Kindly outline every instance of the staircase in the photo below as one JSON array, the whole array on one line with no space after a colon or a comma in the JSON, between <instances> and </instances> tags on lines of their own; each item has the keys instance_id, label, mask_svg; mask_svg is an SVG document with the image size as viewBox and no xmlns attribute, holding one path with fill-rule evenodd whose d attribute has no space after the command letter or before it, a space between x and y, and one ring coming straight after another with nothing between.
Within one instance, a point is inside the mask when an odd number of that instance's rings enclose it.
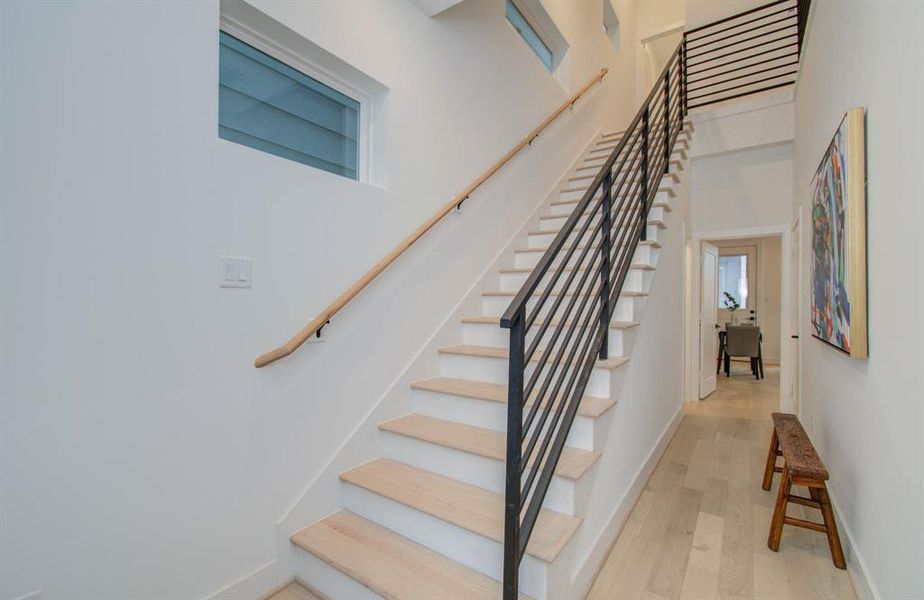
<instances>
[{"instance_id":1,"label":"staircase","mask_svg":"<svg viewBox=\"0 0 924 600\"><path fill-rule=\"evenodd\" d=\"M481 309L460 317L455 344L432 348L437 357L422 355L416 374L431 366L435 376L410 382L408 414L379 422L374 459L339 473L342 509L292 534L294 574L331 598L561 598L578 596L589 588L594 571L620 527L620 513L637 498L680 414L668 415L670 389L646 399L635 379L626 381L636 335L645 327L647 298L665 247L662 268L673 282L681 275L680 232L671 232L673 207L688 211L685 176L692 127L687 111L794 84L810 0L777 0L687 31L625 131L602 134L588 146L498 264L489 288L461 304ZM290 341L256 360L258 368L289 355L404 250L451 210L596 83L597 78L580 90L475 183L457 196ZM658 322L680 306L661 294L651 302L662 314L647 317ZM658 360L645 335L638 346L639 366ZM637 419L653 406L657 419L648 419L643 432ZM614 408L625 384L627 391L619 408ZM287 533L302 525L297 520L285 529ZM652 438L666 422L659 441Z\"/></svg>"},{"instance_id":2,"label":"staircase","mask_svg":"<svg viewBox=\"0 0 924 600\"><path fill-rule=\"evenodd\" d=\"M499 327L501 317L578 204L621 138L620 132L601 135L561 182L561 191L538 209L522 247L513 246L496 275L496 289L481 293L481 313L462 317L460 343L438 349L438 375L411 383L411 414L379 423L381 457L340 473L343 509L295 533L290 539L296 547L295 573L329 598L500 598L504 565L509 333ZM594 468L608 434L603 420L618 400L622 372L631 358L633 334L644 320L644 300L657 270L661 239L671 222L672 199L686 167L691 125L686 121L670 153L669 171L662 175L648 213L644 239L638 243L609 323L607 358L596 361L547 489L519 569L519 591L531 597L547 597L565 586L578 557L569 544L581 526L596 475ZM553 300L562 290L553 290L549 296ZM527 398L525 404L528 411L534 399Z\"/></svg>"}]
</instances>

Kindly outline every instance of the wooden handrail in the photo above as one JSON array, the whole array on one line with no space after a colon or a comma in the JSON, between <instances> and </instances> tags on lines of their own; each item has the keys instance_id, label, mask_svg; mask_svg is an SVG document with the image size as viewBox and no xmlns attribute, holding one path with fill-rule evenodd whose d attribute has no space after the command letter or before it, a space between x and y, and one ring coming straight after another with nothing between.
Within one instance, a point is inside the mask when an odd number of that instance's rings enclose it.
<instances>
[{"instance_id":1,"label":"wooden handrail","mask_svg":"<svg viewBox=\"0 0 924 600\"><path fill-rule=\"evenodd\" d=\"M253 366L260 368L288 356L319 331L340 310L404 252L437 223L470 196L476 189L514 157L520 151L527 146L550 124L562 113L584 95L588 90L601 81L609 70L604 67L597 75L552 113L516 145L471 184L445 204L432 216L408 236L328 306L315 318L282 345L257 357Z\"/></svg>"}]
</instances>

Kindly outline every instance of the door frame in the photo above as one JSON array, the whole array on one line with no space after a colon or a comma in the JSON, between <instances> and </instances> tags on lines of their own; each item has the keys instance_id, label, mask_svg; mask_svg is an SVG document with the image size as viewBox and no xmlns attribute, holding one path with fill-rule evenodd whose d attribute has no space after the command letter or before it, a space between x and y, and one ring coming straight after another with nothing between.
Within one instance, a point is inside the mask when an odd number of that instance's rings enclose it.
<instances>
[{"instance_id":1,"label":"door frame","mask_svg":"<svg viewBox=\"0 0 924 600\"><path fill-rule=\"evenodd\" d=\"M781 294L780 333L788 331L791 307L790 288L792 280L791 247L791 223L788 224L694 232L692 238L694 250L692 256L694 263L690 272L694 273L691 315L699 315L701 308L701 266L702 242L710 240L729 240L756 237L781 236ZM690 328L689 335L691 343L688 352L689 360L686 367L697 374L693 382L695 389L690 401L698 401L700 393L699 389L700 341L698 319L696 325ZM779 405L782 410L790 410L789 394L790 380L790 346L781 342L780 371L780 392Z\"/></svg>"}]
</instances>

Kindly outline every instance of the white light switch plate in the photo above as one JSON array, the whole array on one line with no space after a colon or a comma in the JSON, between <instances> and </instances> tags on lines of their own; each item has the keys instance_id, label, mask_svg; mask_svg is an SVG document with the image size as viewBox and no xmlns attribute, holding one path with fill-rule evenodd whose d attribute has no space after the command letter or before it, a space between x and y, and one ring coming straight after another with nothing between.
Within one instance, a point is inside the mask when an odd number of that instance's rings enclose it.
<instances>
[{"instance_id":1,"label":"white light switch plate","mask_svg":"<svg viewBox=\"0 0 924 600\"><path fill-rule=\"evenodd\" d=\"M219 286L225 288L250 288L252 283L251 257L220 256L220 279Z\"/></svg>"}]
</instances>

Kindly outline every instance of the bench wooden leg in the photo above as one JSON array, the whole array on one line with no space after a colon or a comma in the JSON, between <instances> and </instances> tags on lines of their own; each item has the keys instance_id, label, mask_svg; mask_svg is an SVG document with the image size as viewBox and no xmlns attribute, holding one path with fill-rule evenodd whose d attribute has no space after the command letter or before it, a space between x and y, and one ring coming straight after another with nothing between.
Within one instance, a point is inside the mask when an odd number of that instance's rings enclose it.
<instances>
[{"instance_id":1,"label":"bench wooden leg","mask_svg":"<svg viewBox=\"0 0 924 600\"><path fill-rule=\"evenodd\" d=\"M776 464L776 459L779 449L779 443L776 429L774 426L772 433L762 485L762 489L769 491L772 485L772 479Z\"/></svg>"},{"instance_id":2,"label":"bench wooden leg","mask_svg":"<svg viewBox=\"0 0 924 600\"><path fill-rule=\"evenodd\" d=\"M776 497L776 507L773 511L773 520L770 521L770 535L767 539L767 547L776 552L780 550L780 540L783 536L783 522L786 518L786 508L789 504L789 492L792 487L792 481L789 477L789 470L784 463L783 468L783 474L780 478L780 490Z\"/></svg>"},{"instance_id":3,"label":"bench wooden leg","mask_svg":"<svg viewBox=\"0 0 924 600\"><path fill-rule=\"evenodd\" d=\"M821 510L823 518L834 565L840 569L846 569L846 564L833 513L829 497L825 486L818 488L812 488L815 492L813 496L817 495L817 498L821 506Z\"/></svg>"},{"instance_id":4,"label":"bench wooden leg","mask_svg":"<svg viewBox=\"0 0 924 600\"><path fill-rule=\"evenodd\" d=\"M768 538L768 547L775 552L779 550L781 538L791 487L791 480L789 474L788 467L784 464L781 477L779 489Z\"/></svg>"}]
</instances>

